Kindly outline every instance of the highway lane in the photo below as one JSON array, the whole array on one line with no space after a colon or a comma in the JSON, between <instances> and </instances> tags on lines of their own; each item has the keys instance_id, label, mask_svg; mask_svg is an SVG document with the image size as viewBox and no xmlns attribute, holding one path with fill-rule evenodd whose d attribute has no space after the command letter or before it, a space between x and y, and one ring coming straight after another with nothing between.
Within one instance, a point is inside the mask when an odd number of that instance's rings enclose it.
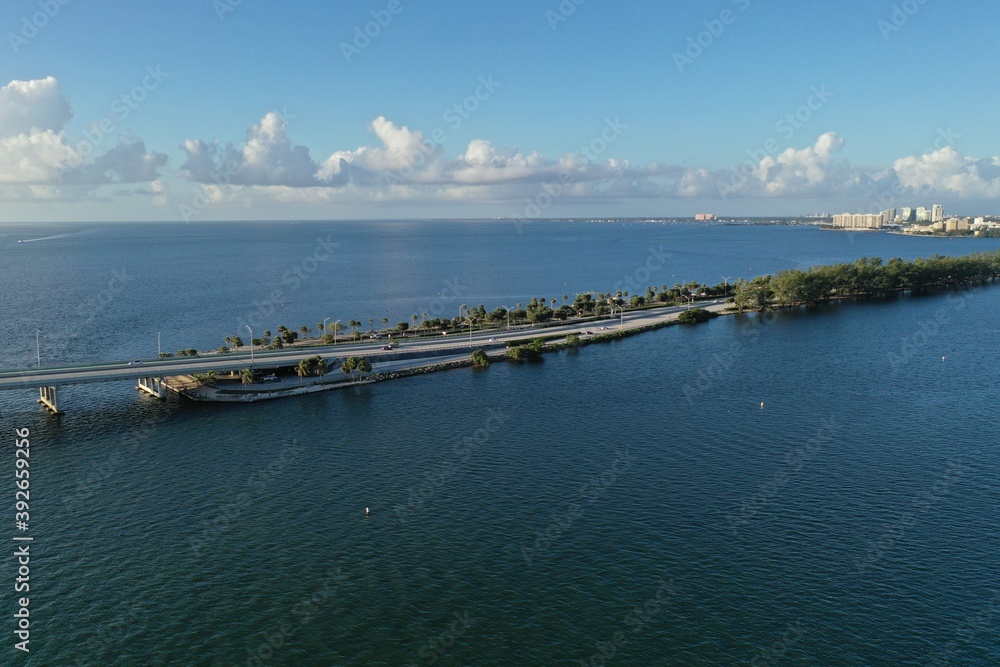
<instances>
[{"instance_id":1,"label":"highway lane","mask_svg":"<svg viewBox=\"0 0 1000 667\"><path fill-rule=\"evenodd\" d=\"M539 327L520 327L510 331L473 332L472 337L458 333L423 339L384 339L332 346L305 346L276 351L253 351L253 367L263 370L296 365L300 360L319 355L330 361L338 361L349 356L366 356L374 365L380 357L403 352L433 352L437 355L447 350L458 354L491 343L498 346L508 341L543 336L562 336L574 333L612 331L621 326L628 330L674 318L687 307L682 306L629 312L625 314L623 326L619 317ZM0 389L29 388L179 375L189 375L194 373L239 371L250 366L251 353L247 350L225 354L207 353L200 356L145 360L140 363L114 362L98 362L93 364L0 371ZM719 310L725 307L724 300L698 302L697 307ZM391 352L380 349L391 341L397 347Z\"/></svg>"}]
</instances>

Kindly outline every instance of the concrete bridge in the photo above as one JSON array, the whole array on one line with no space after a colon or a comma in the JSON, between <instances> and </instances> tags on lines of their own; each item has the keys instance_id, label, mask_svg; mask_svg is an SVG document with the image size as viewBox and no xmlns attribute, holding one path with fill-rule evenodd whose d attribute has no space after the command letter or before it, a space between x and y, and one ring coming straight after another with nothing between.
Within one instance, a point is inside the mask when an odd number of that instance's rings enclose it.
<instances>
[{"instance_id":1,"label":"concrete bridge","mask_svg":"<svg viewBox=\"0 0 1000 667\"><path fill-rule=\"evenodd\" d=\"M298 346L291 349L272 351L240 351L223 354L211 352L201 356L87 364L0 371L0 390L39 388L39 403L55 414L61 414L58 397L58 386L131 380L136 382L136 389L162 399L168 389L161 378L211 372L238 372L250 367L260 371L295 366L300 360L319 355L332 365L349 356L364 356L377 365L380 357L387 361L401 353L418 359L423 352L429 359L448 352L456 354L480 347L502 346L505 341L540 335L548 336L575 333L579 334L596 329L636 328L676 318L685 307L666 307L628 313L601 321L576 322L538 327L520 327L511 331L474 333L470 336L459 332L446 336L409 340L392 339L393 343L403 343L397 350L387 351L380 349L390 340L378 340L332 346ZM709 310L721 311L726 305L721 298L697 304Z\"/></svg>"},{"instance_id":2,"label":"concrete bridge","mask_svg":"<svg viewBox=\"0 0 1000 667\"><path fill-rule=\"evenodd\" d=\"M250 352L237 352L226 354L211 353L203 356L172 358L127 362L105 362L92 364L0 371L0 390L39 388L39 402L55 414L61 414L58 399L58 387L70 385L132 380L137 382L136 388L159 398L164 398L167 390L161 378L169 376L190 375L198 373L240 371L251 366L256 369L265 370L297 365L300 360L318 355L330 361L331 357L358 354L370 354L374 352L371 346L338 346L336 350L329 348L300 348L284 351L254 352L252 362Z\"/></svg>"}]
</instances>

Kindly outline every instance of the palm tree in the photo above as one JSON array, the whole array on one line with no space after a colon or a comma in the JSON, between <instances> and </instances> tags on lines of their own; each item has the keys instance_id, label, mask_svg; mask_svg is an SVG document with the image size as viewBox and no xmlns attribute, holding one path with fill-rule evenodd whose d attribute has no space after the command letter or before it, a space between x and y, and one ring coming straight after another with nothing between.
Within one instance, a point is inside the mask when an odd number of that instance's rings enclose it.
<instances>
[{"instance_id":1,"label":"palm tree","mask_svg":"<svg viewBox=\"0 0 1000 667\"><path fill-rule=\"evenodd\" d=\"M373 331L373 328L374 318L369 318L370 327L370 331Z\"/></svg>"},{"instance_id":2,"label":"palm tree","mask_svg":"<svg viewBox=\"0 0 1000 667\"><path fill-rule=\"evenodd\" d=\"M387 317L383 317L381 321L383 325L383 328L384 330L387 325L389 320Z\"/></svg>"},{"instance_id":3,"label":"palm tree","mask_svg":"<svg viewBox=\"0 0 1000 667\"><path fill-rule=\"evenodd\" d=\"M194 379L199 383L211 387L216 387L216 371L209 371L204 374L194 374Z\"/></svg>"},{"instance_id":4,"label":"palm tree","mask_svg":"<svg viewBox=\"0 0 1000 667\"><path fill-rule=\"evenodd\" d=\"M418 315L414 313L415 314L412 314L411 318L413 322L413 329L416 329L419 319Z\"/></svg>"},{"instance_id":5,"label":"palm tree","mask_svg":"<svg viewBox=\"0 0 1000 667\"><path fill-rule=\"evenodd\" d=\"M363 357L359 359L358 358L356 367L359 373L359 379L363 379L364 375L372 371L372 364L366 359Z\"/></svg>"},{"instance_id":6,"label":"palm tree","mask_svg":"<svg viewBox=\"0 0 1000 667\"><path fill-rule=\"evenodd\" d=\"M341 371L350 378L355 370L357 369L357 358L352 356L343 361L340 368Z\"/></svg>"},{"instance_id":7,"label":"palm tree","mask_svg":"<svg viewBox=\"0 0 1000 667\"><path fill-rule=\"evenodd\" d=\"M254 374L251 369L247 368L242 370L241 375L241 380L243 385L249 384L253 384L255 381Z\"/></svg>"},{"instance_id":8,"label":"palm tree","mask_svg":"<svg viewBox=\"0 0 1000 667\"><path fill-rule=\"evenodd\" d=\"M557 299L556 298L551 298L550 300L552 311L553 309L554 312L557 301Z\"/></svg>"},{"instance_id":9,"label":"palm tree","mask_svg":"<svg viewBox=\"0 0 1000 667\"><path fill-rule=\"evenodd\" d=\"M321 322L317 323L316 328L319 333L323 333L325 330L324 323Z\"/></svg>"},{"instance_id":10,"label":"palm tree","mask_svg":"<svg viewBox=\"0 0 1000 667\"><path fill-rule=\"evenodd\" d=\"M308 359L302 359L296 367L296 371L297 375L301 378L309 374L310 366Z\"/></svg>"},{"instance_id":11,"label":"palm tree","mask_svg":"<svg viewBox=\"0 0 1000 667\"><path fill-rule=\"evenodd\" d=\"M328 362L318 355L315 359L314 368L314 372L316 376L321 376L326 374L328 367Z\"/></svg>"},{"instance_id":12,"label":"palm tree","mask_svg":"<svg viewBox=\"0 0 1000 667\"><path fill-rule=\"evenodd\" d=\"M305 339L307 336L310 330L308 326L304 325L303 324L300 328L300 333L302 334L302 338Z\"/></svg>"}]
</instances>

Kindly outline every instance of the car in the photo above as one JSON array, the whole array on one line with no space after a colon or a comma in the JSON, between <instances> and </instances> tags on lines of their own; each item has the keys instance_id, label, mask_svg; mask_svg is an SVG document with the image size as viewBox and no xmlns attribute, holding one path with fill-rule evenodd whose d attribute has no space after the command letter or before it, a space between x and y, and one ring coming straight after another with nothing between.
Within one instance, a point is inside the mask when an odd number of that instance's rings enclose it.
<instances>
[{"instance_id":1,"label":"car","mask_svg":"<svg viewBox=\"0 0 1000 667\"><path fill-rule=\"evenodd\" d=\"M274 374L273 373L263 377L262 380L264 382L278 382L280 381L278 377Z\"/></svg>"},{"instance_id":2,"label":"car","mask_svg":"<svg viewBox=\"0 0 1000 667\"><path fill-rule=\"evenodd\" d=\"M495 342L495 338L491 338L487 340L489 341L487 342Z\"/></svg>"},{"instance_id":3,"label":"car","mask_svg":"<svg viewBox=\"0 0 1000 667\"><path fill-rule=\"evenodd\" d=\"M591 331L584 331L585 335L593 335L593 332Z\"/></svg>"},{"instance_id":4,"label":"car","mask_svg":"<svg viewBox=\"0 0 1000 667\"><path fill-rule=\"evenodd\" d=\"M142 365L143 362L140 360L129 361L129 365Z\"/></svg>"},{"instance_id":5,"label":"car","mask_svg":"<svg viewBox=\"0 0 1000 667\"><path fill-rule=\"evenodd\" d=\"M394 349L394 346L390 344L389 345L385 345L380 348L383 350L390 350Z\"/></svg>"}]
</instances>

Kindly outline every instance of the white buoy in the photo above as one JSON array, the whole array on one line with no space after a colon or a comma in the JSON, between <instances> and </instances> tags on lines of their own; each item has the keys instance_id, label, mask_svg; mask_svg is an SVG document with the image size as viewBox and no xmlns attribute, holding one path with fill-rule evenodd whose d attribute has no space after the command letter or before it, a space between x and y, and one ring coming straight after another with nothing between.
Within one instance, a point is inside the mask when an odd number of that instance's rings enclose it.
<instances>
[{"instance_id":1,"label":"white buoy","mask_svg":"<svg viewBox=\"0 0 1000 667\"><path fill-rule=\"evenodd\" d=\"M368 516L370 514L370 510L368 506L367 508L366 506L365 511L366 516Z\"/></svg>"},{"instance_id":2,"label":"white buoy","mask_svg":"<svg viewBox=\"0 0 1000 667\"><path fill-rule=\"evenodd\" d=\"M945 361L946 360L946 356L943 356L942 359L942 361Z\"/></svg>"},{"instance_id":3,"label":"white buoy","mask_svg":"<svg viewBox=\"0 0 1000 667\"><path fill-rule=\"evenodd\" d=\"M763 401L760 404L760 408L763 409L765 405Z\"/></svg>"}]
</instances>

